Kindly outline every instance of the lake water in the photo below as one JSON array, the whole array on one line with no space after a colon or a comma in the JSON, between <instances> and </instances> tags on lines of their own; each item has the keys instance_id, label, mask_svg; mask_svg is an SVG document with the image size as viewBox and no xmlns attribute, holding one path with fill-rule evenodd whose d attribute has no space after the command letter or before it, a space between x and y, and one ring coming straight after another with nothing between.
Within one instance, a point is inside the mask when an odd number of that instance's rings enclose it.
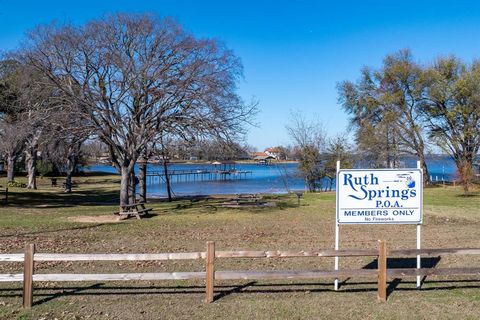
<instances>
[{"instance_id":1,"label":"lake water","mask_svg":"<svg viewBox=\"0 0 480 320\"><path fill-rule=\"evenodd\" d=\"M175 195L197 195L220 194L261 193L285 193L289 191L300 190L305 190L305 184L304 180L298 173L296 163L266 165L248 164L239 164L235 165L237 170L246 171L252 171L244 179L240 179L221 181L184 181L178 182L174 178L172 184L172 190ZM451 181L455 178L456 170L455 164L451 158L447 156L428 158L427 162L431 176L434 181ZM154 179L148 177L147 181L148 189L147 187L148 196L153 197L166 197L165 185L158 177ZM197 169L202 170L211 169L213 165L207 164L173 164L169 166L170 170L186 170ZM96 171L113 173L117 173L113 167L106 165L94 165L86 168L89 171ZM148 165L148 171L163 171L162 166L152 165ZM407 159L404 166L410 168L416 167L416 161Z\"/></svg>"}]
</instances>

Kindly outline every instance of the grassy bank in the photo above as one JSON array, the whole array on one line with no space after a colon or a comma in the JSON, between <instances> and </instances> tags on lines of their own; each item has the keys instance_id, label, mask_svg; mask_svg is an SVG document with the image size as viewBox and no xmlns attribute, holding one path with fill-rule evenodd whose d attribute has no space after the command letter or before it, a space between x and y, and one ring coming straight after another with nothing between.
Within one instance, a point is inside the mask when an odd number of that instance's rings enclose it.
<instances>
[{"instance_id":1,"label":"grassy bank","mask_svg":"<svg viewBox=\"0 0 480 320\"><path fill-rule=\"evenodd\" d=\"M76 218L109 215L117 209L118 176L92 175L76 178L78 185L73 194L64 194L60 188L52 188L48 179L41 180L37 191L11 188L10 206L0 208L0 251L5 252L21 252L26 243L36 243L38 252L83 252L87 253L203 251L207 240L215 240L218 250L273 249L309 250L334 247L335 193L306 194L298 208L295 196L271 196L268 200L275 203L275 208L226 209L218 205L223 199L180 200L170 203L158 201L150 204L154 209L154 216L139 221L133 219L115 223L98 222L84 223ZM0 283L0 319L162 319L217 318L272 319L338 318L373 319L477 318L480 307L480 279L464 277L441 278L428 277L422 291L415 290L414 277L392 282L394 288L387 303L377 303L375 279L344 279L340 292L332 292L332 281L230 281L218 282L217 301L209 306L203 303L203 281L168 282L44 283L36 285L33 310L21 311L21 283ZM424 247L480 247L480 191L475 191L468 197L463 196L461 188L437 188L425 189L425 220L422 234ZM203 271L203 261L174 261L176 262L40 263L36 266L39 273L58 272L128 272ZM386 239L389 248L413 248L415 244L415 226L342 226L341 248L376 248L377 239ZM333 258L303 258L299 259L236 259L219 261L218 270L332 269ZM453 256L428 261L438 267L479 266L480 258ZM341 258L341 268L361 268L373 263L371 258ZM22 265L14 263L1 263L1 272L19 272ZM0 186L6 182L0 179Z\"/></svg>"}]
</instances>

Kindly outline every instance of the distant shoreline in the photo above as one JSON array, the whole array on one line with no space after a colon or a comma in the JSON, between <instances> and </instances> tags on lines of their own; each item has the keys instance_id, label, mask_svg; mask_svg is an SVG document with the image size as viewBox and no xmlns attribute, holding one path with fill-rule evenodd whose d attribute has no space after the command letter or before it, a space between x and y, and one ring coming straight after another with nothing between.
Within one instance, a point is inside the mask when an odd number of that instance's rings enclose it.
<instances>
[{"instance_id":1,"label":"distant shoreline","mask_svg":"<svg viewBox=\"0 0 480 320\"><path fill-rule=\"evenodd\" d=\"M211 163L215 161L201 160L172 160L167 163L171 164L213 164ZM272 163L270 164L280 164L299 163L299 161L295 160L274 160L270 162ZM237 164L260 164L258 161L252 160L231 160ZM109 163L103 163L99 161L88 160L87 163L88 166L97 165L112 165ZM154 165L160 165L163 163L147 161L147 164ZM139 163L138 161L137 164Z\"/></svg>"},{"instance_id":2,"label":"distant shoreline","mask_svg":"<svg viewBox=\"0 0 480 320\"><path fill-rule=\"evenodd\" d=\"M216 161L223 161L221 160L186 160L172 159L167 163L174 164L211 164ZM431 160L439 160L447 158L453 158L448 154L426 154L425 157ZM299 163L299 160L271 160L271 164L280 164ZM245 159L243 160L228 160L240 164L257 164L260 162L253 160L249 160ZM87 165L98 165L100 164L105 165L112 165L109 163L91 159L87 160ZM399 157L399 160L413 160L417 159L417 157L410 155L404 155ZM162 163L158 162L148 161L148 164L155 165L159 165ZM480 154L478 157L478 161L480 161Z\"/></svg>"}]
</instances>

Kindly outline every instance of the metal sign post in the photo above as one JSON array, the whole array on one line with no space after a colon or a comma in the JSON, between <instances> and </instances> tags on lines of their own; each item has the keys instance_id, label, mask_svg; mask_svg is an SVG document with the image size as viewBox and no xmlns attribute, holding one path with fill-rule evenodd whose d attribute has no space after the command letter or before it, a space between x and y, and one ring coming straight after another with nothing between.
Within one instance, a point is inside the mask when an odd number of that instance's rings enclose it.
<instances>
[{"instance_id":1,"label":"metal sign post","mask_svg":"<svg viewBox=\"0 0 480 320\"><path fill-rule=\"evenodd\" d=\"M417 168L403 169L340 169L340 161L337 161L336 188L336 211L335 234L335 250L339 250L340 234L340 224L416 224L416 248L421 249L421 226L423 219L423 174L420 161L417 161ZM339 257L335 255L335 270L339 271ZM421 256L417 254L417 269L421 269ZM333 289L338 290L340 280L336 277ZM421 288L421 277L417 276L416 287Z\"/></svg>"},{"instance_id":2,"label":"metal sign post","mask_svg":"<svg viewBox=\"0 0 480 320\"><path fill-rule=\"evenodd\" d=\"M334 219L336 220L335 235L335 250L339 250L339 224L338 219ZM336 179L336 190L338 190L339 182L338 176L340 169L340 161L337 161L336 166L336 172L337 170ZM339 257L335 255L335 271L339 271ZM339 281L337 277L334 282L334 290L337 291L338 289L338 285ZM337 207L337 217L338 215L338 205Z\"/></svg>"},{"instance_id":3,"label":"metal sign post","mask_svg":"<svg viewBox=\"0 0 480 320\"><path fill-rule=\"evenodd\" d=\"M421 224L417 224L416 229L416 238L417 236L416 245L417 249L421 249ZM421 284L421 276L417 275L416 284L416 288L420 290ZM417 269L421 269L421 256L417 254ZM420 161L417 161L417 168L421 170L422 170ZM421 205L423 211L423 196ZM423 178L423 170L422 172L422 180Z\"/></svg>"},{"instance_id":4,"label":"metal sign post","mask_svg":"<svg viewBox=\"0 0 480 320\"><path fill-rule=\"evenodd\" d=\"M419 223L416 227L417 235L417 249L421 249L421 226ZM416 284L416 288L419 289L421 288L421 276L417 275ZM419 255L417 255L417 269L420 269L421 267L421 256Z\"/></svg>"}]
</instances>

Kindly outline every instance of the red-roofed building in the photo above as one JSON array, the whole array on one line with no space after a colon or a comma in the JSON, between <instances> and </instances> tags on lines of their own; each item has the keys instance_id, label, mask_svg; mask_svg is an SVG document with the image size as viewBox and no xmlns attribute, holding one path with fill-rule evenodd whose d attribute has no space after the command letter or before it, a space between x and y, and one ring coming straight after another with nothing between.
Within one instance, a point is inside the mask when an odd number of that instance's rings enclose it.
<instances>
[{"instance_id":1,"label":"red-roofed building","mask_svg":"<svg viewBox=\"0 0 480 320\"><path fill-rule=\"evenodd\" d=\"M281 151L280 148L276 147L273 147L265 149L265 153L270 156L275 157L273 158L278 159L280 156Z\"/></svg>"}]
</instances>

